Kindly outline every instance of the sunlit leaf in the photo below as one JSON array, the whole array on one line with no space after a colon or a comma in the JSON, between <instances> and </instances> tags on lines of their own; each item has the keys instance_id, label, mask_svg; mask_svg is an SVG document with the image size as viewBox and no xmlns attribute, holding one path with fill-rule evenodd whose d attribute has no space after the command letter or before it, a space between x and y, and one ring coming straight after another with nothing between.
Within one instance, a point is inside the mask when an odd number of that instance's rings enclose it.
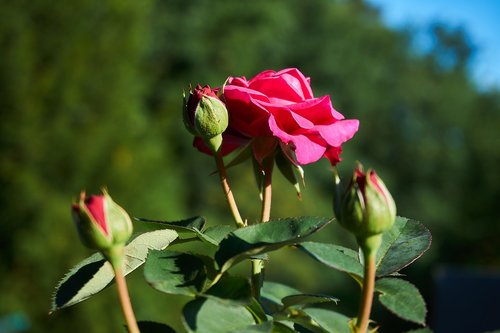
<instances>
[{"instance_id":1,"label":"sunlit leaf","mask_svg":"<svg viewBox=\"0 0 500 333\"><path fill-rule=\"evenodd\" d=\"M219 249L214 256L222 272L226 270L233 265L246 258L259 254L275 250L286 245L298 243L330 222L330 219L317 217L298 217L279 220L275 220L238 229L231 233L220 243Z\"/></svg>"},{"instance_id":2,"label":"sunlit leaf","mask_svg":"<svg viewBox=\"0 0 500 333\"><path fill-rule=\"evenodd\" d=\"M52 302L51 312L76 304L94 295L102 290L110 284L114 278L114 274L111 265L103 258L101 254L96 253L81 262L70 270L70 271L60 282L53 297ZM124 274L126 275L135 270L144 263L150 250L160 250L166 247L177 238L177 232L170 230L157 230L138 235L125 247L125 267Z\"/></svg>"},{"instance_id":3,"label":"sunlit leaf","mask_svg":"<svg viewBox=\"0 0 500 333\"><path fill-rule=\"evenodd\" d=\"M383 238L381 246L377 254L377 276L382 277L396 272L409 265L421 256L424 252L428 250L431 244L431 235L428 229L419 222L402 217L397 217L396 221L392 229L383 234Z\"/></svg>"}]
</instances>

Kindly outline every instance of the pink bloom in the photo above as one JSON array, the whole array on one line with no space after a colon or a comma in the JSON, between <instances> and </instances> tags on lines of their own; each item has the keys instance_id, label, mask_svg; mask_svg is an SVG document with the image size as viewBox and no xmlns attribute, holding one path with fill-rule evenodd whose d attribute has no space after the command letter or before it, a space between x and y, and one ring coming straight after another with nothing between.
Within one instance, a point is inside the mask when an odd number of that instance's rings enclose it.
<instances>
[{"instance_id":1,"label":"pink bloom","mask_svg":"<svg viewBox=\"0 0 500 333\"><path fill-rule=\"evenodd\" d=\"M333 108L329 96L314 97L310 85L310 79L305 77L298 69L290 68L277 72L270 70L265 71L248 80L244 77L230 77L223 89L223 96L229 115L229 127L225 134L222 149L223 154L228 153L247 141L258 138L259 147L252 147L254 156L259 162L279 145L285 154L293 163L304 164L312 163L323 157L327 158L333 166L340 160L341 144L352 138L357 131L359 124L358 120L345 120L343 115L338 112ZM290 152L295 152L296 163ZM200 143L194 145L203 150Z\"/></svg>"}]
</instances>

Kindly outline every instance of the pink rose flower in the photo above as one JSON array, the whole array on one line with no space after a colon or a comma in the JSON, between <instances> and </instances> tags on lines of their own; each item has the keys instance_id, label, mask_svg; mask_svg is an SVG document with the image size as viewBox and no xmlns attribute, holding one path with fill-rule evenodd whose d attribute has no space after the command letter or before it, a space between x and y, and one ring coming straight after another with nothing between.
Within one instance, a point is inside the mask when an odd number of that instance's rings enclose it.
<instances>
[{"instance_id":1,"label":"pink rose flower","mask_svg":"<svg viewBox=\"0 0 500 333\"><path fill-rule=\"evenodd\" d=\"M310 86L310 79L305 77L298 69L290 68L277 72L270 70L265 71L248 80L244 77L230 77L223 89L223 96L229 115L229 125L227 133L224 137L228 144L231 144L231 149L222 149L226 153L235 148L235 142L242 142L242 138L255 139L259 147L253 147L254 156L260 161L279 145L285 154L291 161L302 165L312 163L323 157L327 158L334 166L340 160L341 144L352 138L357 131L359 124L359 120L346 120L343 115L334 109L328 95L315 98ZM291 150L295 153L296 160L290 155Z\"/></svg>"}]
</instances>

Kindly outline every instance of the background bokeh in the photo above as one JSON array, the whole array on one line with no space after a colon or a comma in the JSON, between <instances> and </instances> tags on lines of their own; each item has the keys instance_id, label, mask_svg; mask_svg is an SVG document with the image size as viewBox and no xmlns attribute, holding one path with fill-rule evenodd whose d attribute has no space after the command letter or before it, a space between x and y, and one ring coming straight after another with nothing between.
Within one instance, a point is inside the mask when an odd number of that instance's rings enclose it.
<instances>
[{"instance_id":1,"label":"background bokeh","mask_svg":"<svg viewBox=\"0 0 500 333\"><path fill-rule=\"evenodd\" d=\"M122 321L112 288L87 301L49 316L50 298L59 279L74 265L91 253L80 244L70 217L70 204L82 188L94 193L105 184L114 199L135 216L172 220L204 214L210 223L231 223L210 158L192 149L190 135L184 130L180 114L183 89L192 82L220 86L229 75L250 77L263 70L297 67L310 78L316 95L330 94L335 107L347 117L361 120L360 130L353 140L345 144L340 171L347 178L357 159L378 170L396 199L399 214L424 222L434 235L431 251L403 273L420 288L429 305L431 326L437 319L433 312L435 272L444 267L461 267L491 271L500 268L500 228L498 208L500 201L500 91L479 86L469 75L470 58L475 53L465 30L438 21L428 27L433 43L425 52L415 49L412 30L387 28L378 10L363 1L304 0L246 1L222 0L153 0L149 1L103 0L52 1L48 0L0 0L0 323L12 319L29 332L123 332ZM305 292L320 292L340 297L340 310L354 316L358 295L355 283L290 249L272 255L267 279L289 283ZM306 182L302 201L298 201L292 187L276 174L273 217L304 215L331 215L332 183L327 160L305 166ZM138 318L164 322L181 329L179 316L185 297L164 296L145 285L139 269L131 277L131 291ZM259 201L249 164L231 168L229 176L243 215L252 220L258 217ZM410 327L377 307L374 318L382 323L382 332L400 332ZM351 237L334 224L321 232L320 239L353 246Z\"/></svg>"}]
</instances>

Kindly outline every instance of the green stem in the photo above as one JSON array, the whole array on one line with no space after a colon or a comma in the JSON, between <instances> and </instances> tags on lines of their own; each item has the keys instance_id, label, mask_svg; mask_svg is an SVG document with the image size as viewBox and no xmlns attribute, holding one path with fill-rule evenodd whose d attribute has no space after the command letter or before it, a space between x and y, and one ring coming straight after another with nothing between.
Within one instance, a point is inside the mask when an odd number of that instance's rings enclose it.
<instances>
[{"instance_id":1,"label":"green stem","mask_svg":"<svg viewBox=\"0 0 500 333\"><path fill-rule=\"evenodd\" d=\"M115 279L121 306L123 315L125 319L129 333L140 333L140 332L135 316L130 300L125 278L122 270L121 265L112 264L115 275Z\"/></svg>"},{"instance_id":2,"label":"green stem","mask_svg":"<svg viewBox=\"0 0 500 333\"><path fill-rule=\"evenodd\" d=\"M264 179L263 194L261 212L261 218L260 222L263 223L269 221L270 219L272 196L272 176L274 161L273 157L271 156L264 161ZM252 276L251 280L252 286L252 292L255 299L258 299L260 296L260 290L262 285L265 265L264 261L260 259L252 259Z\"/></svg>"},{"instance_id":3,"label":"green stem","mask_svg":"<svg viewBox=\"0 0 500 333\"><path fill-rule=\"evenodd\" d=\"M364 271L362 291L361 301L359 309L354 333L366 333L368 329L372 305L375 286L376 268L376 255L381 243L381 235L379 234L358 241L359 244L363 252L364 262Z\"/></svg>"},{"instance_id":4,"label":"green stem","mask_svg":"<svg viewBox=\"0 0 500 333\"><path fill-rule=\"evenodd\" d=\"M227 175L224 163L222 157L220 153L214 154L216 163L220 178L221 185L227 202L234 220L238 228L246 227L242 219L240 214L234 197L232 191L230 187L227 179Z\"/></svg>"},{"instance_id":5,"label":"green stem","mask_svg":"<svg viewBox=\"0 0 500 333\"><path fill-rule=\"evenodd\" d=\"M274 161L271 157L267 159L271 160L262 162L265 163L264 170L265 175L264 176L262 207L261 208L261 224L270 220L271 205L272 199L272 176Z\"/></svg>"},{"instance_id":6,"label":"green stem","mask_svg":"<svg viewBox=\"0 0 500 333\"><path fill-rule=\"evenodd\" d=\"M259 299L260 297L260 290L262 286L264 270L264 261L260 259L253 259L251 260L252 266L251 284L252 288L252 295L255 299Z\"/></svg>"}]
</instances>

